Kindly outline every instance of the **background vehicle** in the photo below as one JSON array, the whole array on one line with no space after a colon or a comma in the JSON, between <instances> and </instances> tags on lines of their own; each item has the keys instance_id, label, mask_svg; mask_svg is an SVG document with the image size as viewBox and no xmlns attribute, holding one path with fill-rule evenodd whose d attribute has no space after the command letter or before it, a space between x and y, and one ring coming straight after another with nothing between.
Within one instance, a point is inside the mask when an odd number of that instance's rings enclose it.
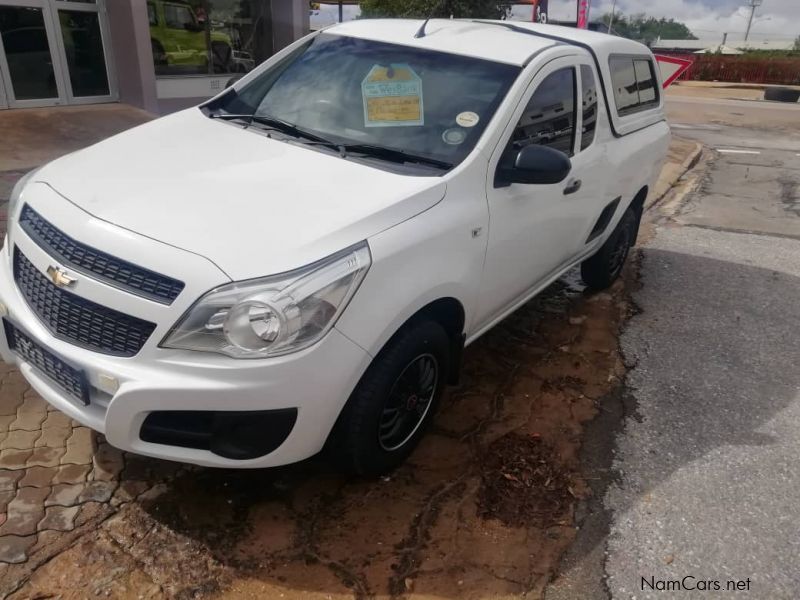
<instances>
[{"instance_id":1,"label":"background vehicle","mask_svg":"<svg viewBox=\"0 0 800 600\"><path fill-rule=\"evenodd\" d=\"M669 141L655 59L645 46L622 38L553 26L475 21L358 20L314 34L290 46L205 104L152 122L51 163L16 186L9 210L9 241L0 255L0 300L6 309L0 356L16 364L44 398L125 450L208 466L263 467L303 460L326 447L357 473L380 473L394 467L412 451L430 422L446 384L457 381L462 349L576 264L590 287L601 290L618 278L637 232L647 193L659 173ZM136 170L119 157L137 156Z\"/></svg>"},{"instance_id":2,"label":"background vehicle","mask_svg":"<svg viewBox=\"0 0 800 600\"><path fill-rule=\"evenodd\" d=\"M208 64L209 54L206 49L206 38L205 25L198 20L194 10L189 3L176 0L148 0L147 5L153 54L157 70L169 68L171 73L182 67L190 72L208 72ZM228 34L212 29L210 34L211 44L211 55L215 73L227 73L234 70L235 62L231 40Z\"/></svg>"}]
</instances>

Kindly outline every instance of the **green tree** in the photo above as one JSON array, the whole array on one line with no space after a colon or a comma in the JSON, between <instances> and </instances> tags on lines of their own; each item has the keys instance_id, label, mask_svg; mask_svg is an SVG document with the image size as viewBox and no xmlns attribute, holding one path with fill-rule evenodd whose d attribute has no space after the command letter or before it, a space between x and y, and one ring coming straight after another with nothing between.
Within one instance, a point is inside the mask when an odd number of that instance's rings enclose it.
<instances>
[{"instance_id":1,"label":"green tree","mask_svg":"<svg viewBox=\"0 0 800 600\"><path fill-rule=\"evenodd\" d=\"M362 17L431 18L471 18L498 19L507 15L511 4L511 0L363 0L360 4Z\"/></svg>"},{"instance_id":2,"label":"green tree","mask_svg":"<svg viewBox=\"0 0 800 600\"><path fill-rule=\"evenodd\" d=\"M612 33L617 35L649 44L658 38L669 39L697 39L685 24L672 19L649 17L644 14L639 14L628 16L621 13L616 13L612 26ZM607 26L612 18L608 13L602 16L602 20Z\"/></svg>"}]
</instances>

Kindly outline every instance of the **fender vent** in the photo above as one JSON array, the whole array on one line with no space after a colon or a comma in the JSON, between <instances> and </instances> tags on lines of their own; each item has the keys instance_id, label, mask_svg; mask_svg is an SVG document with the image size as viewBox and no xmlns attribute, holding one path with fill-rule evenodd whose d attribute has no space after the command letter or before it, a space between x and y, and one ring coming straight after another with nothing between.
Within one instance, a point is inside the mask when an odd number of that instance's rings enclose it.
<instances>
[{"instance_id":1,"label":"fender vent","mask_svg":"<svg viewBox=\"0 0 800 600\"><path fill-rule=\"evenodd\" d=\"M611 221L614 214L622 197L618 197L604 207L585 243L587 244L602 234L606 229Z\"/></svg>"}]
</instances>

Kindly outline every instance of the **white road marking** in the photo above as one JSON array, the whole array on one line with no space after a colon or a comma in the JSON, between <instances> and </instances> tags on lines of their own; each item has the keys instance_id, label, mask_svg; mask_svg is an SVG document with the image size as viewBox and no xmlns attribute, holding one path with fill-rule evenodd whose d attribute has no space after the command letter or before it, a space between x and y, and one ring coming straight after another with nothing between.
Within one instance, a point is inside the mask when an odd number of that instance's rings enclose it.
<instances>
[{"instance_id":1,"label":"white road marking","mask_svg":"<svg viewBox=\"0 0 800 600\"><path fill-rule=\"evenodd\" d=\"M752 154L757 155L761 153L760 151L752 150L728 149L724 149L718 148L717 150L722 153L737 154Z\"/></svg>"}]
</instances>

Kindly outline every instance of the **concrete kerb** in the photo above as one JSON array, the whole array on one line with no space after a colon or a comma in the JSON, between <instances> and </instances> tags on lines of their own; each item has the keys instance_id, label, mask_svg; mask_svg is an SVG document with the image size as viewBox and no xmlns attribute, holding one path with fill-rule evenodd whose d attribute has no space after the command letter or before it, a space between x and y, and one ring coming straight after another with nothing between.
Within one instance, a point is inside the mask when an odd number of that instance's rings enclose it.
<instances>
[{"instance_id":1,"label":"concrete kerb","mask_svg":"<svg viewBox=\"0 0 800 600\"><path fill-rule=\"evenodd\" d=\"M645 210L649 209L660 202L672 189L678 182L682 176L696 165L700 159L703 149L703 145L699 143L695 143L692 149L680 163L673 162L669 162L664 165L654 188L648 196L645 205Z\"/></svg>"}]
</instances>

